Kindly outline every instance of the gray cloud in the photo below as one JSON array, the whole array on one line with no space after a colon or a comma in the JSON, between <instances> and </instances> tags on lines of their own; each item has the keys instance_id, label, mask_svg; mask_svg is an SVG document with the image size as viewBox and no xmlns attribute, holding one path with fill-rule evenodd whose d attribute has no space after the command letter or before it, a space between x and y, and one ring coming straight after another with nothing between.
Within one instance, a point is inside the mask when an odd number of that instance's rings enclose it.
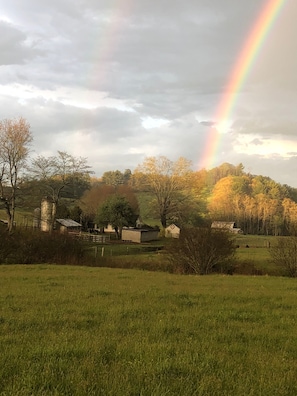
<instances>
[{"instance_id":1,"label":"gray cloud","mask_svg":"<svg viewBox=\"0 0 297 396\"><path fill-rule=\"evenodd\" d=\"M173 159L182 155L192 160L197 168L200 158L204 156L211 129L220 120L216 119L217 107L224 96L229 77L236 60L261 8L259 1L217 0L184 1L166 0L157 2L129 0L122 2L87 0L43 0L29 0L25 2L11 0L2 5L0 19L0 118L7 118L23 115L31 123L34 139L34 153L50 154L58 150L66 150L74 154L87 156L97 175L111 169L133 168L148 155L165 155ZM253 167L253 173L266 173L277 180L297 185L291 169L296 170L297 134L297 119L295 107L297 91L296 56L293 40L297 13L297 4L287 1L262 46L237 94L228 119L228 131L224 132L210 162L214 167L222 162L243 163L247 167ZM273 141L287 142L288 149L276 154L272 150L266 159L252 152L251 147L273 147ZM242 155L237 148L239 140L245 140L246 152Z\"/></svg>"},{"instance_id":2,"label":"gray cloud","mask_svg":"<svg viewBox=\"0 0 297 396\"><path fill-rule=\"evenodd\" d=\"M200 121L199 124L202 125L206 126L207 127L213 127L217 124L213 121Z\"/></svg>"},{"instance_id":3,"label":"gray cloud","mask_svg":"<svg viewBox=\"0 0 297 396\"><path fill-rule=\"evenodd\" d=\"M26 34L12 25L6 22L0 20L0 51L1 55L0 60L0 65L24 64L27 59L36 57L38 53L34 48L34 43L31 43Z\"/></svg>"}]
</instances>

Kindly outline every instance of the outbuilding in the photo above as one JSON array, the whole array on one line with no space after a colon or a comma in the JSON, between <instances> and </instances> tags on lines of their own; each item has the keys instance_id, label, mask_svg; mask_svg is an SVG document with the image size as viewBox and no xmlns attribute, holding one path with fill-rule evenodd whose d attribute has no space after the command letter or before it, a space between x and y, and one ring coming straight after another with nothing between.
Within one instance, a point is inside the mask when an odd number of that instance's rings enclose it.
<instances>
[{"instance_id":1,"label":"outbuilding","mask_svg":"<svg viewBox=\"0 0 297 396\"><path fill-rule=\"evenodd\" d=\"M126 241L138 243L153 241L158 239L159 233L159 229L155 229L127 228L123 228L122 233L122 241Z\"/></svg>"},{"instance_id":2,"label":"outbuilding","mask_svg":"<svg viewBox=\"0 0 297 396\"><path fill-rule=\"evenodd\" d=\"M180 235L180 228L176 225L172 223L172 224L165 228L165 237L170 238L174 238L178 239Z\"/></svg>"},{"instance_id":3,"label":"outbuilding","mask_svg":"<svg viewBox=\"0 0 297 396\"><path fill-rule=\"evenodd\" d=\"M81 230L82 226L81 224L71 219L56 219L56 229L63 233L79 234Z\"/></svg>"},{"instance_id":4,"label":"outbuilding","mask_svg":"<svg viewBox=\"0 0 297 396\"><path fill-rule=\"evenodd\" d=\"M238 229L235 225L235 222L216 221L215 221L211 224L211 228L216 229L220 229L228 231L235 234L242 234L243 232L239 227Z\"/></svg>"}]
</instances>

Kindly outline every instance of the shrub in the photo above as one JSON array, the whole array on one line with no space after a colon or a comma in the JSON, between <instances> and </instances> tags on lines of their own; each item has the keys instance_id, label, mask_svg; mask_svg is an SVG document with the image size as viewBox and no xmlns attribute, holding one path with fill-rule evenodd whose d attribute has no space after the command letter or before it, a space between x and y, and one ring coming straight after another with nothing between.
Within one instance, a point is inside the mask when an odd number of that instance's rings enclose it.
<instances>
[{"instance_id":1,"label":"shrub","mask_svg":"<svg viewBox=\"0 0 297 396\"><path fill-rule=\"evenodd\" d=\"M263 275L263 271L262 270L257 268L253 260L247 259L243 260L241 260L237 261L236 265L234 265L234 272L235 274L248 275Z\"/></svg>"},{"instance_id":2,"label":"shrub","mask_svg":"<svg viewBox=\"0 0 297 396\"><path fill-rule=\"evenodd\" d=\"M96 266L101 267L115 268L130 269L135 269L148 271L165 272L173 273L174 272L171 264L165 260L159 260L151 259L147 257L142 259L141 255L137 258L131 258L128 256L124 257L124 256L100 258L96 261Z\"/></svg>"},{"instance_id":3,"label":"shrub","mask_svg":"<svg viewBox=\"0 0 297 396\"><path fill-rule=\"evenodd\" d=\"M288 237L279 237L276 244L270 248L270 253L272 260L275 265L279 266L284 269L287 276L292 277L297 277L297 236L290 236Z\"/></svg>"},{"instance_id":4,"label":"shrub","mask_svg":"<svg viewBox=\"0 0 297 396\"><path fill-rule=\"evenodd\" d=\"M15 264L53 263L58 264L83 264L86 257L84 245L82 242L66 234L54 233L49 234L35 230L15 230L12 234L8 234L5 230L0 232L0 263Z\"/></svg>"},{"instance_id":5,"label":"shrub","mask_svg":"<svg viewBox=\"0 0 297 396\"><path fill-rule=\"evenodd\" d=\"M203 227L201 228L196 228L186 229L181 232L179 239L172 240L167 248L170 262L172 263L176 271L185 274L193 273L202 275L214 272L233 273L233 259L236 248L231 234L224 230L215 230L208 227Z\"/></svg>"}]
</instances>

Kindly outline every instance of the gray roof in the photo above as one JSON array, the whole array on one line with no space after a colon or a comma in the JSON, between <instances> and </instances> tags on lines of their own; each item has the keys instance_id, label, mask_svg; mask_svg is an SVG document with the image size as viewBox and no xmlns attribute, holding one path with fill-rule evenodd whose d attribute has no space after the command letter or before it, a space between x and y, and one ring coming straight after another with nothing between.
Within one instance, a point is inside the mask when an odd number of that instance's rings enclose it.
<instances>
[{"instance_id":1,"label":"gray roof","mask_svg":"<svg viewBox=\"0 0 297 396\"><path fill-rule=\"evenodd\" d=\"M56 219L57 222L64 226L68 228L69 227L79 227L83 226L79 223L71 219Z\"/></svg>"},{"instance_id":2,"label":"gray roof","mask_svg":"<svg viewBox=\"0 0 297 396\"><path fill-rule=\"evenodd\" d=\"M235 222L219 221L214 221L211 225L212 228L233 228L235 224Z\"/></svg>"},{"instance_id":3,"label":"gray roof","mask_svg":"<svg viewBox=\"0 0 297 396\"><path fill-rule=\"evenodd\" d=\"M159 232L159 229L153 228L137 228L127 227L123 227L123 231L126 231L139 232L137 233L142 232L148 232L155 231Z\"/></svg>"}]
</instances>

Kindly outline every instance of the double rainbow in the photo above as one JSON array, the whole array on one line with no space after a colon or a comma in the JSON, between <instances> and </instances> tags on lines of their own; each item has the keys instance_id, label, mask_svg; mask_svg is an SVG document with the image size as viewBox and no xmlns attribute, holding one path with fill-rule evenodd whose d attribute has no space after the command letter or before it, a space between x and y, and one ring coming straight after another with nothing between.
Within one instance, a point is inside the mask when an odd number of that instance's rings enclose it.
<instances>
[{"instance_id":1,"label":"double rainbow","mask_svg":"<svg viewBox=\"0 0 297 396\"><path fill-rule=\"evenodd\" d=\"M223 125L229 121L235 101L239 92L245 81L248 74L252 67L263 44L276 19L287 0L267 0L260 12L245 42L233 68L224 93L218 106L215 117L216 125ZM221 135L215 125L210 130L210 135L207 140L206 147L204 151L204 155L201 162L202 167L209 168L212 164L219 146Z\"/></svg>"}]
</instances>

